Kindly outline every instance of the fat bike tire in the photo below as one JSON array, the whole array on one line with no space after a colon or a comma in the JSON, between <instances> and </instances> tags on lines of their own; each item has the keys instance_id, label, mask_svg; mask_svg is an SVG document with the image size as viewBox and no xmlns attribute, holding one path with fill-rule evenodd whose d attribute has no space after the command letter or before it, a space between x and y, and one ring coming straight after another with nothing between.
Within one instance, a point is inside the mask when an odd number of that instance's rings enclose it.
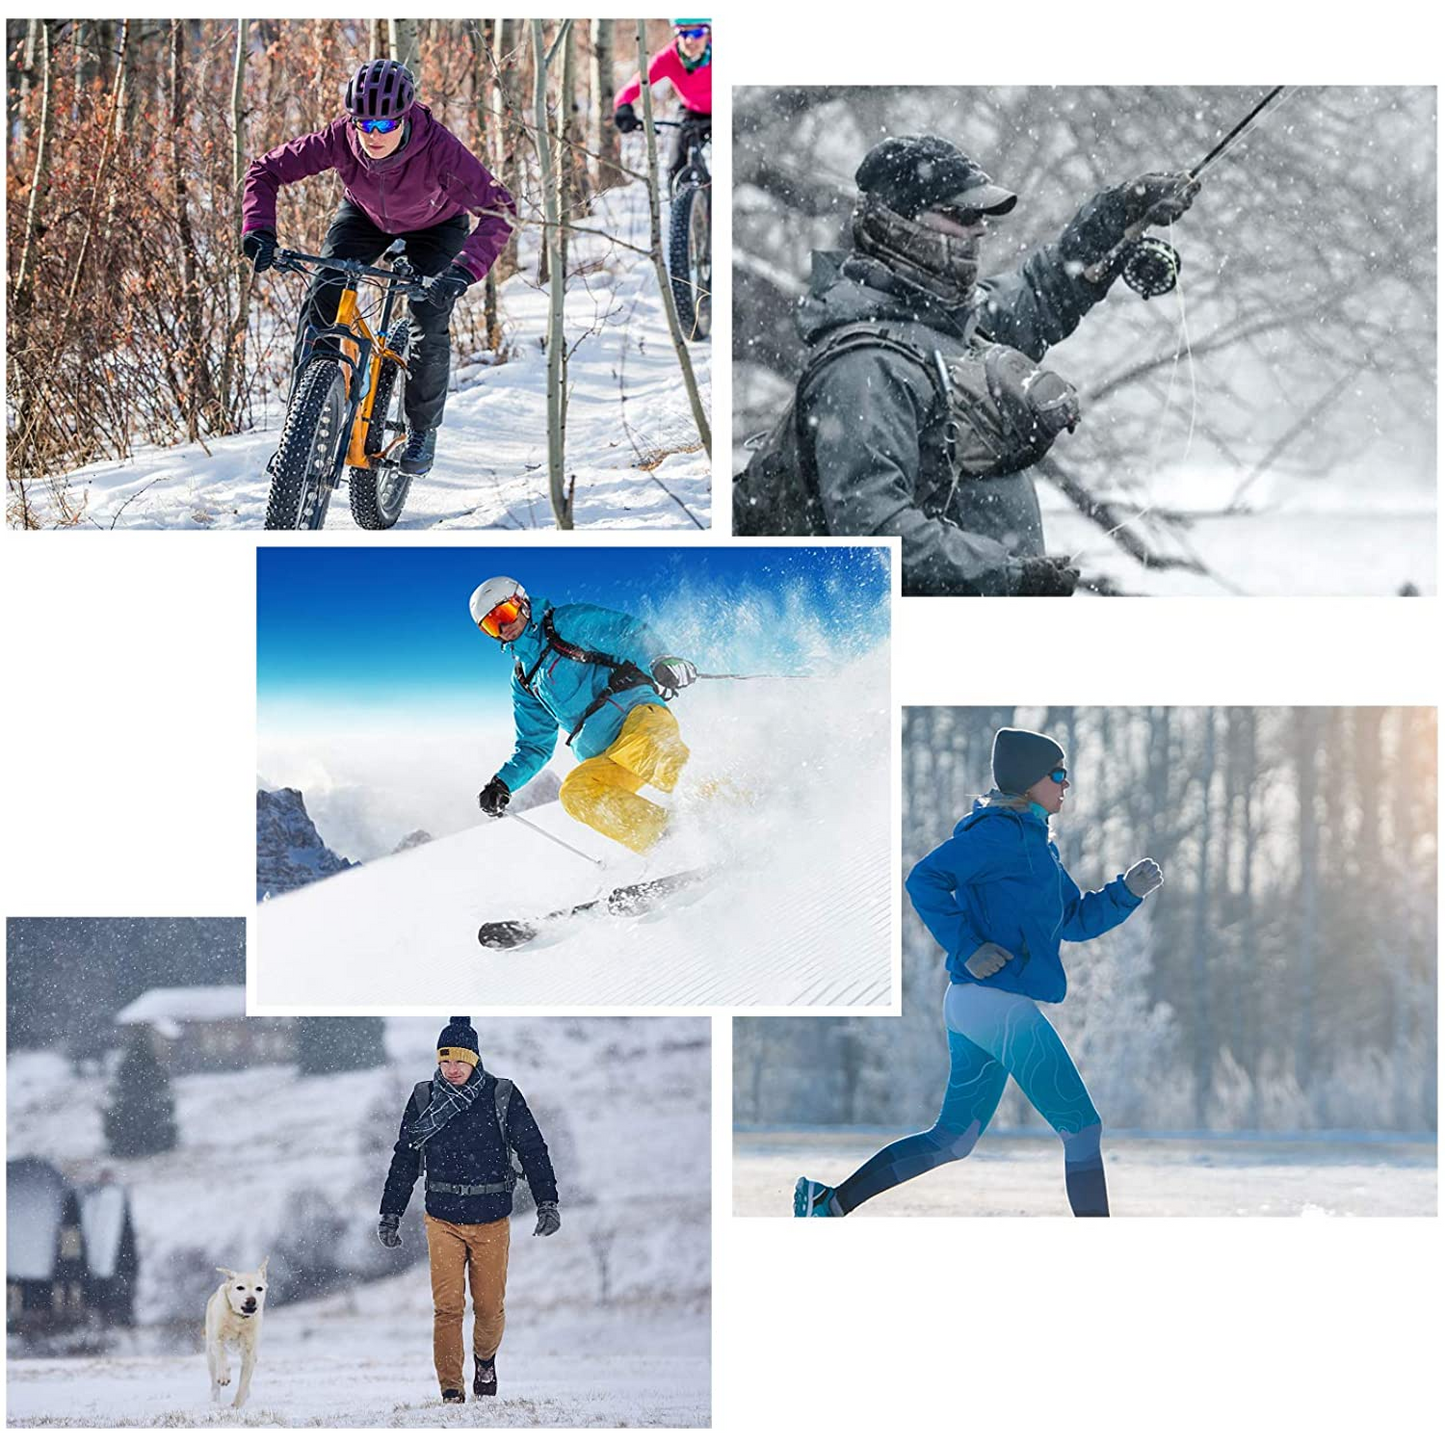
<instances>
[{"instance_id":1,"label":"fat bike tire","mask_svg":"<svg viewBox=\"0 0 1445 1445\"><path fill-rule=\"evenodd\" d=\"M315 358L306 366L293 391L279 445L271 465L271 484L264 528L275 530L321 530L337 478L334 469L347 409L345 373L339 360Z\"/></svg>"},{"instance_id":2,"label":"fat bike tire","mask_svg":"<svg viewBox=\"0 0 1445 1445\"><path fill-rule=\"evenodd\" d=\"M669 222L668 265L675 306L683 336L688 341L705 340L710 333L711 309L711 243L710 188L690 181L681 185L673 195Z\"/></svg>"},{"instance_id":3,"label":"fat bike tire","mask_svg":"<svg viewBox=\"0 0 1445 1445\"><path fill-rule=\"evenodd\" d=\"M393 527L400 518L412 479L393 464L374 467L349 469L349 494L352 517L360 528L367 530L384 530ZM396 362L382 363L365 448L369 455L379 455L397 434L393 428L403 422L404 381ZM404 356L409 339L409 324L403 323L394 330L389 342L391 349Z\"/></svg>"}]
</instances>

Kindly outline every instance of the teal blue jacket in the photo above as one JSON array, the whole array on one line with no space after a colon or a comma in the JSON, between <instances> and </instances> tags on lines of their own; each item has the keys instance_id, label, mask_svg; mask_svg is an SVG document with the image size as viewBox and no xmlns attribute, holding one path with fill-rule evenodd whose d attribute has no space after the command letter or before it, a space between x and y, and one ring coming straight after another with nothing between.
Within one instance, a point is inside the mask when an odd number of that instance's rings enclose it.
<instances>
[{"instance_id":1,"label":"teal blue jacket","mask_svg":"<svg viewBox=\"0 0 1445 1445\"><path fill-rule=\"evenodd\" d=\"M945 952L951 980L1018 993L1043 1002L1059 1002L1066 996L1067 982L1058 949L1061 941L1082 942L1103 934L1128 918L1141 902L1118 876L1101 890L1083 893L1065 871L1044 820L980 798L948 840L915 865L905 884L916 911ZM1014 955L1002 969L985 979L975 979L963 965L984 942L996 943Z\"/></svg>"},{"instance_id":2,"label":"teal blue jacket","mask_svg":"<svg viewBox=\"0 0 1445 1445\"><path fill-rule=\"evenodd\" d=\"M548 645L542 619L551 604L535 597L526 630L512 643L502 645L515 659L512 693L516 738L514 754L496 775L514 793L542 769L554 753L559 726L569 737L582 721L583 715L613 679L612 669L567 658ZM667 651L652 631L637 618L587 603L557 606L551 615L555 632L564 642L634 665L650 677L653 662ZM650 685L638 685L613 695L585 721L571 745L579 761L604 753L615 741L630 710L642 704L664 705L660 694Z\"/></svg>"}]
</instances>

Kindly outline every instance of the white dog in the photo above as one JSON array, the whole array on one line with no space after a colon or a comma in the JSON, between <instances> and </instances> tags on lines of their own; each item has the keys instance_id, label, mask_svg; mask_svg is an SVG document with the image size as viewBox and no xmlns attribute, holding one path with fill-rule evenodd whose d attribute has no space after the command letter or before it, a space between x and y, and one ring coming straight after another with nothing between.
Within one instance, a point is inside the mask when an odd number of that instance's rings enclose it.
<instances>
[{"instance_id":1,"label":"white dog","mask_svg":"<svg viewBox=\"0 0 1445 1445\"><path fill-rule=\"evenodd\" d=\"M264 1309L268 1256L256 1273L242 1273L218 1267L227 1280L209 1298L205 1319L206 1356L210 1374L212 1403L219 1403L221 1388L230 1384L227 1349L234 1346L240 1357L240 1378L232 1407L242 1407L247 1399L258 1350L262 1314Z\"/></svg>"}]
</instances>

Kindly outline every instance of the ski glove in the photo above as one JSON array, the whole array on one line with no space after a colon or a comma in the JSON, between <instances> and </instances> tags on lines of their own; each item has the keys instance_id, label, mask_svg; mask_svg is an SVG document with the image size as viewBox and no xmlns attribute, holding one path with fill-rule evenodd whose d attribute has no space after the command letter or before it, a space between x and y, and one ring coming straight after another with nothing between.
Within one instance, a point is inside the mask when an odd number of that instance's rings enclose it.
<instances>
[{"instance_id":1,"label":"ski glove","mask_svg":"<svg viewBox=\"0 0 1445 1445\"><path fill-rule=\"evenodd\" d=\"M974 978L982 980L989 977L1003 968L1005 964L1013 958L1013 954L999 945L989 942L982 945L965 961L964 967Z\"/></svg>"},{"instance_id":2,"label":"ski glove","mask_svg":"<svg viewBox=\"0 0 1445 1445\"><path fill-rule=\"evenodd\" d=\"M254 230L244 235L242 243L243 253L253 264L254 272L258 274L274 266L277 243L277 235L271 230Z\"/></svg>"},{"instance_id":3,"label":"ski glove","mask_svg":"<svg viewBox=\"0 0 1445 1445\"><path fill-rule=\"evenodd\" d=\"M1072 596L1080 578L1080 570L1070 565L1067 559L1059 557L1039 556L1018 558L1011 567L1014 596Z\"/></svg>"},{"instance_id":4,"label":"ski glove","mask_svg":"<svg viewBox=\"0 0 1445 1445\"><path fill-rule=\"evenodd\" d=\"M439 304L452 304L462 296L474 280L473 276L462 267L453 264L444 272L428 281L426 287L430 299Z\"/></svg>"},{"instance_id":5,"label":"ski glove","mask_svg":"<svg viewBox=\"0 0 1445 1445\"><path fill-rule=\"evenodd\" d=\"M383 1246L389 1249L400 1247L400 1230L401 1216L394 1214L383 1214L380 1218L378 1225L378 1236Z\"/></svg>"},{"instance_id":6,"label":"ski glove","mask_svg":"<svg viewBox=\"0 0 1445 1445\"><path fill-rule=\"evenodd\" d=\"M674 656L663 656L652 660L651 669L653 678L666 694L674 694L697 680L698 673L696 668L690 661Z\"/></svg>"},{"instance_id":7,"label":"ski glove","mask_svg":"<svg viewBox=\"0 0 1445 1445\"><path fill-rule=\"evenodd\" d=\"M501 817L510 801L510 789L499 777L495 776L479 794L479 805L483 812L493 817Z\"/></svg>"},{"instance_id":8,"label":"ski glove","mask_svg":"<svg viewBox=\"0 0 1445 1445\"><path fill-rule=\"evenodd\" d=\"M1200 188L1200 182L1191 178L1185 173L1145 173L1123 188L1127 226L1146 219L1150 225L1166 225L1176 221L1187 212Z\"/></svg>"},{"instance_id":9,"label":"ski glove","mask_svg":"<svg viewBox=\"0 0 1445 1445\"><path fill-rule=\"evenodd\" d=\"M557 1203L542 1203L537 1206L537 1222L534 1232L534 1236L538 1235L546 1237L556 1233L561 1226L559 1209Z\"/></svg>"},{"instance_id":10,"label":"ski glove","mask_svg":"<svg viewBox=\"0 0 1445 1445\"><path fill-rule=\"evenodd\" d=\"M1142 899L1162 885L1163 877L1161 868L1153 859L1145 858L1131 866L1124 875L1125 886L1137 897Z\"/></svg>"},{"instance_id":11,"label":"ski glove","mask_svg":"<svg viewBox=\"0 0 1445 1445\"><path fill-rule=\"evenodd\" d=\"M632 105L628 103L617 107L614 112L613 120L618 130L622 133L626 134L642 129L642 121L638 118Z\"/></svg>"}]
</instances>

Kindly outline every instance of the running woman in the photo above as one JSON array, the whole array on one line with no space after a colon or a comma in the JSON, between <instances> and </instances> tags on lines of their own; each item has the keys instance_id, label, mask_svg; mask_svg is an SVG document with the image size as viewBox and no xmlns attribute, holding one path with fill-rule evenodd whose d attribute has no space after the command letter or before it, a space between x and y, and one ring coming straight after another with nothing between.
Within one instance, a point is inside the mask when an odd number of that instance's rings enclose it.
<instances>
[{"instance_id":1,"label":"running woman","mask_svg":"<svg viewBox=\"0 0 1445 1445\"><path fill-rule=\"evenodd\" d=\"M1067 987L1058 944L1096 938L1126 920L1164 879L1157 863L1145 857L1098 891L1082 893L1064 869L1049 834L1049 820L1061 812L1070 783L1062 749L1053 739L1038 733L1002 728L994 739L992 762L995 789L978 800L947 841L914 866L906 885L914 907L946 954L949 979L943 1011L952 1066L939 1118L928 1131L890 1143L834 1188L800 1177L794 1191L795 1216L845 1216L874 1195L970 1153L994 1114L1010 1074L1063 1142L1067 1198L1075 1216L1108 1216L1109 1210L1100 1143L1101 1119L1066 1048L1037 1004L1061 1002Z\"/></svg>"}]
</instances>

